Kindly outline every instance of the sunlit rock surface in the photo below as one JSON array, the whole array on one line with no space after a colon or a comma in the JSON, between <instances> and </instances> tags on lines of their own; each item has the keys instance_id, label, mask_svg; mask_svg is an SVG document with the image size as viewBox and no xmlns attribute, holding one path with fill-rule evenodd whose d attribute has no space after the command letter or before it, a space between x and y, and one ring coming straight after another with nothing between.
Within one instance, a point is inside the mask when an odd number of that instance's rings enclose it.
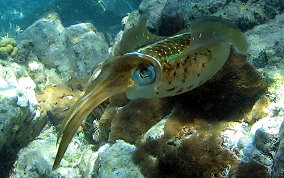
<instances>
[{"instance_id":1,"label":"sunlit rock surface","mask_svg":"<svg viewBox=\"0 0 284 178\"><path fill-rule=\"evenodd\" d=\"M112 145L105 145L101 147L98 151L98 159L96 160L94 174L93 176L100 178L120 178L124 177L139 178L145 177L141 174L140 169L132 160L132 156L131 154L136 150L135 146L127 143L122 140L118 140Z\"/></svg>"},{"instance_id":2,"label":"sunlit rock surface","mask_svg":"<svg viewBox=\"0 0 284 178\"><path fill-rule=\"evenodd\" d=\"M56 152L57 152L56 141L57 136L54 127L46 126L36 140L32 141L28 146L20 151L19 156L14 166L15 167L10 177L17 178L36 178L40 177L61 178L66 177L75 178L91 178L93 173L94 164L98 154L92 151L92 146L84 143L82 135L80 135L74 139L67 150L65 158L61 161L61 167L54 171L51 169Z\"/></svg>"},{"instance_id":3,"label":"sunlit rock surface","mask_svg":"<svg viewBox=\"0 0 284 178\"><path fill-rule=\"evenodd\" d=\"M19 149L23 147L37 136L46 123L47 121L45 117L41 117L39 109L37 100L35 96L35 88L36 86L32 79L29 77L27 72L25 68L15 63L11 63L6 61L0 61L0 129L0 164L2 168L9 167L10 161L14 159L15 155Z\"/></svg>"},{"instance_id":4,"label":"sunlit rock surface","mask_svg":"<svg viewBox=\"0 0 284 178\"><path fill-rule=\"evenodd\" d=\"M76 76L80 78L88 78L91 74L93 67L107 58L108 45L102 35L96 32L95 28L90 24L85 24L75 25L65 29L56 15L51 15L46 18L41 19L37 21L23 32L23 33L19 35L17 39L19 48L20 48L17 60L21 62L39 61L45 65L49 69L54 69L62 78L65 82Z\"/></svg>"},{"instance_id":5,"label":"sunlit rock surface","mask_svg":"<svg viewBox=\"0 0 284 178\"><path fill-rule=\"evenodd\" d=\"M70 41L76 58L76 63L77 69L80 69L76 72L79 72L87 77L93 72L93 67L107 59L109 55L108 50L109 46L105 39L103 34L97 31L95 27L92 24L88 23L80 23L82 24L73 25L69 27L66 28L66 32L68 37L68 41Z\"/></svg>"}]
</instances>

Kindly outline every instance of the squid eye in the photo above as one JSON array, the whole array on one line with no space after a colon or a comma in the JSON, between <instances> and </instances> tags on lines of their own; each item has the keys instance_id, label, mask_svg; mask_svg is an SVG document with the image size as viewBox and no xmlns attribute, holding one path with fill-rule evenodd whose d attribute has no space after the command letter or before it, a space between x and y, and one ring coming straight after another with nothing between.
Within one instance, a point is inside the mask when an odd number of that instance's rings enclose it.
<instances>
[{"instance_id":1,"label":"squid eye","mask_svg":"<svg viewBox=\"0 0 284 178\"><path fill-rule=\"evenodd\" d=\"M133 74L132 80L133 79L138 85L142 86L152 84L155 80L156 75L155 72L154 66L148 65L143 65L143 66L138 68Z\"/></svg>"}]
</instances>

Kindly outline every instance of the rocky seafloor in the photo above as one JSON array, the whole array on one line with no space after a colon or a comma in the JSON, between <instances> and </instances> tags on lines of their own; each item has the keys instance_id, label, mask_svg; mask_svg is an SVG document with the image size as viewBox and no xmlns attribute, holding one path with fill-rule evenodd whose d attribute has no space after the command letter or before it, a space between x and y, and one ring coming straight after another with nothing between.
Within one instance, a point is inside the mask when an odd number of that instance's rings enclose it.
<instances>
[{"instance_id":1,"label":"rocky seafloor","mask_svg":"<svg viewBox=\"0 0 284 178\"><path fill-rule=\"evenodd\" d=\"M130 101L122 94L114 96L94 110L82 125L69 146L59 168L53 171L52 166L57 150L56 139L59 126L67 111L82 94L95 66L102 62L112 55L112 43L92 23L81 23L65 27L57 14L48 14L35 22L14 39L7 38L0 41L0 172L1 177L25 178L50 177L54 178L73 177L98 177L102 178L141 177L269 177L280 178L284 176L284 38L284 4L279 0L264 1L242 0L228 1L218 0L203 1L185 0L143 0L138 9L123 19L124 29L130 28L140 14L149 14L148 26L150 31L162 35L172 35L178 31L189 26L193 19L206 15L213 15L227 18L243 30L250 46L246 55L231 54L229 60L217 75L199 88L184 94L160 99L141 99ZM122 30L113 41L116 46L123 32Z\"/></svg>"}]
</instances>

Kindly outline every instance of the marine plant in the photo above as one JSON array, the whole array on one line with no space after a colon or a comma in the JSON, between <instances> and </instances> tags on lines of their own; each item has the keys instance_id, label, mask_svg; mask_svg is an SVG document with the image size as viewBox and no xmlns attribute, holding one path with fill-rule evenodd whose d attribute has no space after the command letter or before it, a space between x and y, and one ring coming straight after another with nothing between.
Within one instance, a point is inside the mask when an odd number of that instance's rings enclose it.
<instances>
[{"instance_id":1,"label":"marine plant","mask_svg":"<svg viewBox=\"0 0 284 178\"><path fill-rule=\"evenodd\" d=\"M2 39L9 38L14 38L18 35L21 30L21 27L16 24L12 23L9 23L9 25L8 29L5 29L3 26L1 27L0 36Z\"/></svg>"},{"instance_id":2,"label":"marine plant","mask_svg":"<svg viewBox=\"0 0 284 178\"><path fill-rule=\"evenodd\" d=\"M125 32L119 46L116 50L115 55L101 65L91 78L88 85L85 93L75 104L70 110L66 116L59 131L57 143L60 143L54 164L53 169L57 168L72 138L84 119L101 103L115 94L125 92L128 98L133 100L140 98L159 98L177 95L191 90L203 84L218 72L225 63L230 54L231 46L234 46L238 52L245 53L247 49L247 41L241 32L234 26L225 20L217 18L204 18L192 24L190 28L174 36L166 38L152 34L146 30L146 20L143 16L139 21L137 26L132 28ZM140 39L135 41L132 39Z\"/></svg>"}]
</instances>

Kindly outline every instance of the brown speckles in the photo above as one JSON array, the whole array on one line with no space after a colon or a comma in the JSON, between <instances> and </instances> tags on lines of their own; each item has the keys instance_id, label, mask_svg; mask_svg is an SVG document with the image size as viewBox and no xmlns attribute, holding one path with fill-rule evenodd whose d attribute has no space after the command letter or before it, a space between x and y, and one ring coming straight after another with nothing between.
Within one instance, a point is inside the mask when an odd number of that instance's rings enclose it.
<instances>
[{"instance_id":1,"label":"brown speckles","mask_svg":"<svg viewBox=\"0 0 284 178\"><path fill-rule=\"evenodd\" d=\"M157 95L160 93L157 91L154 93Z\"/></svg>"},{"instance_id":2,"label":"brown speckles","mask_svg":"<svg viewBox=\"0 0 284 178\"><path fill-rule=\"evenodd\" d=\"M193 85L191 85L186 89L191 90L193 87Z\"/></svg>"},{"instance_id":3,"label":"brown speckles","mask_svg":"<svg viewBox=\"0 0 284 178\"><path fill-rule=\"evenodd\" d=\"M175 90L177 88L175 87L165 90L169 92Z\"/></svg>"},{"instance_id":4,"label":"brown speckles","mask_svg":"<svg viewBox=\"0 0 284 178\"><path fill-rule=\"evenodd\" d=\"M180 93L184 90L182 88L176 92L176 94Z\"/></svg>"},{"instance_id":5,"label":"brown speckles","mask_svg":"<svg viewBox=\"0 0 284 178\"><path fill-rule=\"evenodd\" d=\"M188 71L187 67L185 67L184 70L182 82L185 83L186 79L188 74L187 75Z\"/></svg>"},{"instance_id":6,"label":"brown speckles","mask_svg":"<svg viewBox=\"0 0 284 178\"><path fill-rule=\"evenodd\" d=\"M174 71L174 69L172 65L167 63L163 63L162 66L163 64L163 72L166 73L170 73L173 69Z\"/></svg>"},{"instance_id":7,"label":"brown speckles","mask_svg":"<svg viewBox=\"0 0 284 178\"><path fill-rule=\"evenodd\" d=\"M197 76L200 77L200 73L198 73Z\"/></svg>"},{"instance_id":8,"label":"brown speckles","mask_svg":"<svg viewBox=\"0 0 284 178\"><path fill-rule=\"evenodd\" d=\"M207 49L207 52L210 53L211 53L211 50Z\"/></svg>"},{"instance_id":9,"label":"brown speckles","mask_svg":"<svg viewBox=\"0 0 284 178\"><path fill-rule=\"evenodd\" d=\"M174 77L176 77L177 74L176 71L174 71L173 76Z\"/></svg>"},{"instance_id":10,"label":"brown speckles","mask_svg":"<svg viewBox=\"0 0 284 178\"><path fill-rule=\"evenodd\" d=\"M183 60L181 64L184 66L188 64L186 63L189 63L190 59L187 59Z\"/></svg>"},{"instance_id":11,"label":"brown speckles","mask_svg":"<svg viewBox=\"0 0 284 178\"><path fill-rule=\"evenodd\" d=\"M206 63L202 63L202 67L203 69L206 65Z\"/></svg>"},{"instance_id":12,"label":"brown speckles","mask_svg":"<svg viewBox=\"0 0 284 178\"><path fill-rule=\"evenodd\" d=\"M178 69L180 67L180 63L176 63L176 68Z\"/></svg>"},{"instance_id":13,"label":"brown speckles","mask_svg":"<svg viewBox=\"0 0 284 178\"><path fill-rule=\"evenodd\" d=\"M168 81L168 84L171 85L172 81Z\"/></svg>"}]
</instances>

